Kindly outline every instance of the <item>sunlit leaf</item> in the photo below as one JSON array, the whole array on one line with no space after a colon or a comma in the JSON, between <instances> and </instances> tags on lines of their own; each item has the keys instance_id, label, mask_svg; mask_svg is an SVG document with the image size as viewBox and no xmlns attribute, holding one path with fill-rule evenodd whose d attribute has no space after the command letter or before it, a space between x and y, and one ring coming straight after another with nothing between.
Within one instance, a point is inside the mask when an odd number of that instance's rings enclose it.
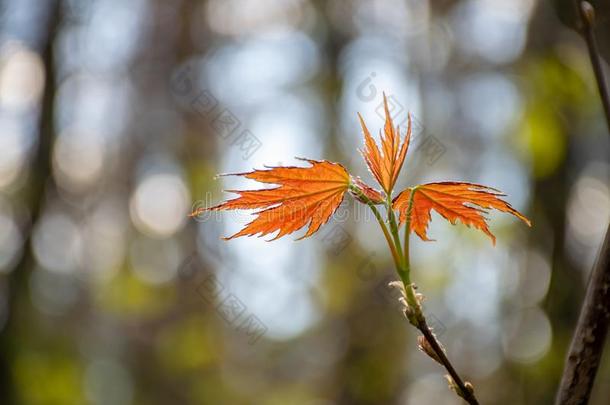
<instances>
[{"instance_id":1,"label":"sunlit leaf","mask_svg":"<svg viewBox=\"0 0 610 405\"><path fill-rule=\"evenodd\" d=\"M468 226L481 230L490 237L495 245L495 236L490 232L485 215L489 209L494 209L514 215L530 226L530 221L506 202L501 199L504 195L497 190L477 184L458 182L441 182L421 185L405 190L394 200L394 208L400 212L400 219L401 223L407 222L409 202L412 198L412 206L410 216L410 230L414 232L423 240L430 240L427 236L427 228L431 218L431 211L434 210L453 224L459 221Z\"/></svg>"},{"instance_id":2,"label":"sunlit leaf","mask_svg":"<svg viewBox=\"0 0 610 405\"><path fill-rule=\"evenodd\" d=\"M386 193L390 193L394 186L404 162L407 153L411 135L411 118L409 114L408 126L404 142L400 146L400 128L394 126L388 106L387 99L384 93L384 108L386 117L383 134L381 136L381 151L371 135L361 115L359 117L365 140L365 147L361 152L371 172Z\"/></svg>"},{"instance_id":3,"label":"sunlit leaf","mask_svg":"<svg viewBox=\"0 0 610 405\"><path fill-rule=\"evenodd\" d=\"M325 224L340 205L350 184L350 176L342 165L326 161L320 161L301 159L310 163L312 167L272 167L265 170L256 170L247 173L233 174L263 183L279 185L274 188L248 191L228 190L239 195L238 197L206 210L222 210L257 209L256 218L248 224L241 231L226 239L231 239L243 236L263 236L278 232L273 241L307 226L309 227L303 238L309 237ZM197 215L206 209L201 209L190 215Z\"/></svg>"}]
</instances>

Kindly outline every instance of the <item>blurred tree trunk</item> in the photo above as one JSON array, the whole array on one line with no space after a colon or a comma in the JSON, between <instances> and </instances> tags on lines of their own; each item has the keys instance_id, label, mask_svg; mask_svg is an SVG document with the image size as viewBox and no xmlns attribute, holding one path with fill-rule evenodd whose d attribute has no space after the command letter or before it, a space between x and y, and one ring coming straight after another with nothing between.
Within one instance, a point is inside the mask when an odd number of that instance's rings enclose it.
<instances>
[{"instance_id":1,"label":"blurred tree trunk","mask_svg":"<svg viewBox=\"0 0 610 405\"><path fill-rule=\"evenodd\" d=\"M40 25L45 26L47 30L44 43L39 44L44 65L45 75L45 86L42 101L39 123L39 136L36 151L31 155L32 162L29 181L24 194L24 202L27 206L30 214L30 219L27 229L22 230L25 237L23 254L12 273L8 276L7 285L7 320L3 331L0 335L0 397L3 403L17 403L13 381L12 366L16 349L21 339L21 323L25 321L28 312L25 307L31 308L29 297L28 283L30 274L35 262L31 247L32 230L44 206L44 197L51 175L50 153L54 136L54 127L53 123L55 91L54 52L54 44L60 23L60 0L48 0L36 6L47 10L37 13L41 18Z\"/></svg>"}]
</instances>

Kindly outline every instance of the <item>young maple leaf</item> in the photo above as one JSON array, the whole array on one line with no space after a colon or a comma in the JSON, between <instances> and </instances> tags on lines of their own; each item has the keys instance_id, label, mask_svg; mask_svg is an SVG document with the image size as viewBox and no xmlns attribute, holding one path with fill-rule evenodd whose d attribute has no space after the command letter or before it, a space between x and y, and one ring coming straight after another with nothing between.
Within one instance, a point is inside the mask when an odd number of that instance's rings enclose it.
<instances>
[{"instance_id":1,"label":"young maple leaf","mask_svg":"<svg viewBox=\"0 0 610 405\"><path fill-rule=\"evenodd\" d=\"M326 161L300 159L309 163L312 167L271 167L264 170L255 170L251 172L234 174L263 183L279 185L275 188L248 191L226 190L241 195L207 210L257 209L256 218L237 233L226 240L244 236L264 236L279 231L273 240L283 237L309 225L306 233L301 239L311 236L325 224L340 205L350 185L350 176L342 165ZM190 216L199 215L204 209L199 209Z\"/></svg>"},{"instance_id":2,"label":"young maple leaf","mask_svg":"<svg viewBox=\"0 0 610 405\"><path fill-rule=\"evenodd\" d=\"M512 214L523 221L530 227L530 221L501 198L504 194L492 188L477 184L461 182L440 182L421 185L403 191L394 201L393 207L400 212L400 224L407 222L409 202L412 198L412 206L410 214L410 231L414 232L423 240L428 241L427 232L428 225L431 220L431 210L435 210L443 217L453 224L459 221L468 226L481 230L491 238L494 245L496 240L494 235L490 231L487 224L487 218L483 216L491 209L495 209Z\"/></svg>"},{"instance_id":3,"label":"young maple leaf","mask_svg":"<svg viewBox=\"0 0 610 405\"><path fill-rule=\"evenodd\" d=\"M394 127L386 98L384 93L384 107L386 116L384 132L381 136L381 150L370 134L361 116L359 115L365 139L365 149L361 152L370 170L385 192L381 192L367 185L359 178L351 177L345 168L337 163L304 159L312 167L270 167L265 170L255 170L251 172L234 174L263 183L278 185L274 188L246 191L228 190L240 196L207 210L223 210L254 209L256 218L237 233L227 239L245 236L264 236L278 232L273 241L308 226L306 233L301 239L311 236L327 222L340 205L348 191L359 201L372 206L386 203L386 197L391 195L401 169L404 164L411 136L411 118L410 115L405 138L401 146L399 127ZM499 197L504 196L497 191L485 186L468 183L445 182L425 184L407 189L387 205L389 212L400 211L400 224L405 223L410 214L410 231L414 231L421 239L428 240L426 232L432 208L454 224L458 221L481 230L491 237L495 244L495 238L488 229L485 216L486 210L494 208L515 215L529 225L529 221ZM387 229L382 225L385 236L392 248L393 243ZM207 209L201 208L190 215L197 216Z\"/></svg>"},{"instance_id":4,"label":"young maple leaf","mask_svg":"<svg viewBox=\"0 0 610 405\"><path fill-rule=\"evenodd\" d=\"M389 111L387 99L384 92L384 108L386 118L384 128L384 132L381 136L382 151L377 144L371 135L361 115L358 114L364 135L365 141L365 148L361 153L369 169L378 182L386 193L390 194L393 189L405 160L411 136L411 116L408 117L408 126L404 142L400 146L400 130L398 126L394 127L391 115Z\"/></svg>"},{"instance_id":5,"label":"young maple leaf","mask_svg":"<svg viewBox=\"0 0 610 405\"><path fill-rule=\"evenodd\" d=\"M375 205L382 204L385 202L385 196L379 191L369 186L359 177L353 177L351 178L353 186L359 190L365 197ZM368 203L364 199L357 194L353 192L351 194L359 201L365 204Z\"/></svg>"}]
</instances>

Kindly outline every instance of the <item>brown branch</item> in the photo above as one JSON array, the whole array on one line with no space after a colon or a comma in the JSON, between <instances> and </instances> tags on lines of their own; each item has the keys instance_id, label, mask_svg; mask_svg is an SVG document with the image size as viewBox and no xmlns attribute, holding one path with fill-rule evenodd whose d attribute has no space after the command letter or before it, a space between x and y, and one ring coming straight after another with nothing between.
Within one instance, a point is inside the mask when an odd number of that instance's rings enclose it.
<instances>
[{"instance_id":1,"label":"brown branch","mask_svg":"<svg viewBox=\"0 0 610 405\"><path fill-rule=\"evenodd\" d=\"M588 402L600 363L607 335L610 318L610 226L606 234L604 245L600 252L598 260L589 282L585 299L574 336L566 362L562 379L558 392L555 405L585 404Z\"/></svg>"},{"instance_id":2,"label":"brown branch","mask_svg":"<svg viewBox=\"0 0 610 405\"><path fill-rule=\"evenodd\" d=\"M440 343L428 325L419 300L415 292L415 286L403 278L401 291L403 295L399 301L403 304L405 317L409 320L410 324L422 332L424 341L420 341L420 349L431 358L445 368L449 374L448 379L449 385L452 390L471 405L478 405L479 403L475 396L473 386L468 382L464 382L448 358ZM395 287L402 282L394 282L389 285ZM404 277L408 279L408 275Z\"/></svg>"},{"instance_id":3,"label":"brown branch","mask_svg":"<svg viewBox=\"0 0 610 405\"><path fill-rule=\"evenodd\" d=\"M586 404L589 400L595 379L601 360L610 322L610 225L589 281L583 306L579 318L556 398L555 405L567 405ZM587 1L578 1L578 9L583 25L583 35L586 41L602 102L607 123L610 131L610 101L594 31L594 21L595 15L593 7Z\"/></svg>"},{"instance_id":4,"label":"brown branch","mask_svg":"<svg viewBox=\"0 0 610 405\"><path fill-rule=\"evenodd\" d=\"M594 30L595 22L595 11L592 5L586 1L579 1L578 11L583 25L583 35L586 41L591 62L599 91L608 128L610 131L610 97L603 69L602 60L600 55Z\"/></svg>"},{"instance_id":5,"label":"brown branch","mask_svg":"<svg viewBox=\"0 0 610 405\"><path fill-rule=\"evenodd\" d=\"M436 356L435 360L439 361L445 368L451 377L457 388L460 392L459 395L471 405L478 405L479 403L475 396L471 385L463 381L448 358L437 339L430 329L425 319L421 319L417 327L423 334L426 340L430 345Z\"/></svg>"}]
</instances>

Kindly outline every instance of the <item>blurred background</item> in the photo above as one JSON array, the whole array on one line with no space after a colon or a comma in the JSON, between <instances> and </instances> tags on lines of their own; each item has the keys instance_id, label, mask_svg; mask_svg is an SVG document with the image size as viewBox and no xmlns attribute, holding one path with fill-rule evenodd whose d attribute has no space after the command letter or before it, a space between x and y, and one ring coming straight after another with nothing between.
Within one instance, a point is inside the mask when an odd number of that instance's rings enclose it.
<instances>
[{"instance_id":1,"label":"blurred background","mask_svg":"<svg viewBox=\"0 0 610 405\"><path fill-rule=\"evenodd\" d=\"M572 3L529 0L256 0L131 0L5 0L0 2L0 403L7 404L234 404L291 405L460 403L443 380L444 371L417 350L416 333L400 315L395 296L385 285L394 278L391 257L375 221L349 199L316 237L296 243L291 236L270 244L254 237L221 242L250 219L246 214L188 216L192 209L216 203L229 196L221 190L253 186L244 179L214 179L215 174L297 163L294 156L341 161L354 173L373 183L356 149L363 145L356 113L361 112L372 131L381 127L382 91L388 95L394 119L404 128L408 110L414 115L414 137L401 185L434 180L464 180L486 184L507 192L509 201L533 220L532 230L507 215L491 215L496 248L484 234L434 218L429 234L436 242L412 241L413 278L427 297L426 312L456 366L474 384L482 404L551 404L587 281L610 216L610 145L584 42L565 22ZM610 393L610 358L604 359L591 404L606 404Z\"/></svg>"}]
</instances>

